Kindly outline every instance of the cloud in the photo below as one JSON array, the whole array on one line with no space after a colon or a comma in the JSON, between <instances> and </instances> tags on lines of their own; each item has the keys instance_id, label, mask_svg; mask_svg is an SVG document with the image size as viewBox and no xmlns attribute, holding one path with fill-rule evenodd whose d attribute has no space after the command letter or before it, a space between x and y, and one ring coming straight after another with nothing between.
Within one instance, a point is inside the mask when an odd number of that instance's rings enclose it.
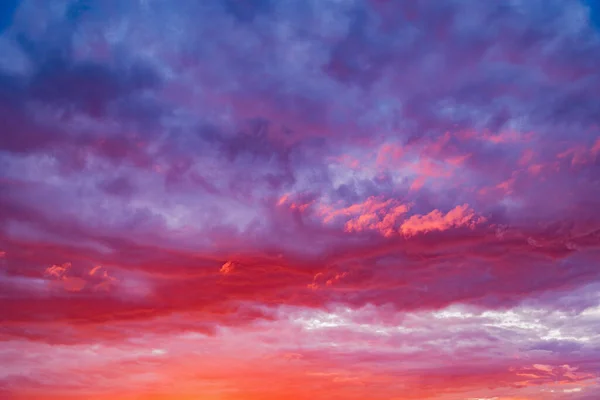
<instances>
[{"instance_id":1,"label":"cloud","mask_svg":"<svg viewBox=\"0 0 600 400\"><path fill-rule=\"evenodd\" d=\"M455 227L473 227L480 223L485 222L485 218L476 216L474 211L465 203L450 210L445 215L438 210L434 210L425 215L413 215L402 224L400 228L400 232L409 236L422 232L441 231Z\"/></svg>"},{"instance_id":2,"label":"cloud","mask_svg":"<svg viewBox=\"0 0 600 400\"><path fill-rule=\"evenodd\" d=\"M10 368L0 368L0 397L54 399L70 393L74 399L188 398L269 399L355 398L580 400L598 398L597 295L600 227L599 142L600 38L595 4L587 1L400 2L373 0L175 2L21 1L0 5L0 264L0 357Z\"/></svg>"},{"instance_id":3,"label":"cloud","mask_svg":"<svg viewBox=\"0 0 600 400\"><path fill-rule=\"evenodd\" d=\"M323 222L328 223L339 217L343 217L347 220L344 225L344 230L348 232L359 232L369 230L377 231L385 236L389 236L393 235L398 221L409 209L409 205L400 204L394 199L383 200L372 196L361 203L353 204L347 207L336 209L333 207L325 205L321 207L319 213L323 218Z\"/></svg>"},{"instance_id":4,"label":"cloud","mask_svg":"<svg viewBox=\"0 0 600 400\"><path fill-rule=\"evenodd\" d=\"M109 276L108 271L99 266L95 266L86 274L79 276L70 274L72 264L68 262L60 265L53 265L45 269L45 275L49 277L59 284L59 286L70 292L80 292L86 287L94 291L103 290L109 290L116 280L114 277Z\"/></svg>"},{"instance_id":5,"label":"cloud","mask_svg":"<svg viewBox=\"0 0 600 400\"><path fill-rule=\"evenodd\" d=\"M221 273L225 275L229 274L233 272L235 268L235 264L233 262L229 261L228 261L222 265L219 271Z\"/></svg>"},{"instance_id":6,"label":"cloud","mask_svg":"<svg viewBox=\"0 0 600 400\"><path fill-rule=\"evenodd\" d=\"M64 277L67 270L71 268L71 263L65 263L61 265L53 265L49 267L45 270L46 275L56 278L60 279Z\"/></svg>"}]
</instances>

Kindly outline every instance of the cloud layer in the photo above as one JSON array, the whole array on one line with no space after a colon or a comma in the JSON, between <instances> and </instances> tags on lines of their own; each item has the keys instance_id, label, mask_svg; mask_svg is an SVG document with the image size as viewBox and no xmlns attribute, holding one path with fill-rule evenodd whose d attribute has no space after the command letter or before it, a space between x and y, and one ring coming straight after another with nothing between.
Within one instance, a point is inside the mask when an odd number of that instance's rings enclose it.
<instances>
[{"instance_id":1,"label":"cloud layer","mask_svg":"<svg viewBox=\"0 0 600 400\"><path fill-rule=\"evenodd\" d=\"M404 399L589 400L599 398L600 338L594 329L599 322L600 238L600 35L597 5L592 1L541 1L232 0L216 1L16 0L0 5L0 288L0 397L12 399L299 399Z\"/></svg>"}]
</instances>

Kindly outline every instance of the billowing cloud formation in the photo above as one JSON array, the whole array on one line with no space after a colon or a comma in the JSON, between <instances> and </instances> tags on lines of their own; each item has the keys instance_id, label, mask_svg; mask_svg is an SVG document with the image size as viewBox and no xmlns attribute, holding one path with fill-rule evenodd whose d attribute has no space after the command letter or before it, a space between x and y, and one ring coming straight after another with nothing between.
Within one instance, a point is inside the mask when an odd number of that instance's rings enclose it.
<instances>
[{"instance_id":1,"label":"billowing cloud formation","mask_svg":"<svg viewBox=\"0 0 600 400\"><path fill-rule=\"evenodd\" d=\"M0 341L0 398L21 399L197 399L467 399L599 399L600 343L597 333L600 248L600 36L597 4L591 1L499 1L271 0L177 1L16 0L0 4Z\"/></svg>"}]
</instances>

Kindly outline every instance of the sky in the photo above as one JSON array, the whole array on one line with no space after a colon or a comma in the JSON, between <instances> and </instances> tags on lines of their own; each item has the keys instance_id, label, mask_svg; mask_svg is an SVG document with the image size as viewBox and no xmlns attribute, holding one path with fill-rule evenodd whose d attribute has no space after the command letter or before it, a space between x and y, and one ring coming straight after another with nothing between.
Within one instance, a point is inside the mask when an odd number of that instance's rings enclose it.
<instances>
[{"instance_id":1,"label":"sky","mask_svg":"<svg viewBox=\"0 0 600 400\"><path fill-rule=\"evenodd\" d=\"M0 3L0 400L596 400L600 398L600 51L600 2L591 0L5 0Z\"/></svg>"}]
</instances>

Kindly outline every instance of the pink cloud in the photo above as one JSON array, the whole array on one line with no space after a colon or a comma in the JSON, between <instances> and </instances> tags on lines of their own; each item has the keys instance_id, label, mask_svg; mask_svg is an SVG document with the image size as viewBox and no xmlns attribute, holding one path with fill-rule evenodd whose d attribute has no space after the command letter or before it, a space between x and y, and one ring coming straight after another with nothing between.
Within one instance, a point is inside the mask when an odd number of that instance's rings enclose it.
<instances>
[{"instance_id":1,"label":"pink cloud","mask_svg":"<svg viewBox=\"0 0 600 400\"><path fill-rule=\"evenodd\" d=\"M391 166L397 165L400 161L405 153L402 147L398 145L391 143L386 143L381 146L377 152L376 161L376 165L380 168L387 168Z\"/></svg>"},{"instance_id":2,"label":"pink cloud","mask_svg":"<svg viewBox=\"0 0 600 400\"><path fill-rule=\"evenodd\" d=\"M384 236L390 236L394 234L398 224L402 218L409 210L409 206L405 204L401 204L393 199L384 200L374 197L370 197L363 202L337 209L327 206L322 208L320 213L325 223L329 223L340 217L345 221L344 228L346 232L352 232L375 231L380 233Z\"/></svg>"},{"instance_id":3,"label":"pink cloud","mask_svg":"<svg viewBox=\"0 0 600 400\"><path fill-rule=\"evenodd\" d=\"M60 279L64 277L66 273L71 267L71 263L65 263L61 265L53 265L49 267L45 270L46 275L56 278Z\"/></svg>"},{"instance_id":4,"label":"pink cloud","mask_svg":"<svg viewBox=\"0 0 600 400\"><path fill-rule=\"evenodd\" d=\"M485 218L476 215L474 211L466 204L455 207L445 214L438 210L434 210L427 214L423 215L414 215L403 222L400 228L400 232L406 236L410 236L421 233L425 233L435 231L443 231L452 228L468 227L472 228L478 224L485 222Z\"/></svg>"}]
</instances>

